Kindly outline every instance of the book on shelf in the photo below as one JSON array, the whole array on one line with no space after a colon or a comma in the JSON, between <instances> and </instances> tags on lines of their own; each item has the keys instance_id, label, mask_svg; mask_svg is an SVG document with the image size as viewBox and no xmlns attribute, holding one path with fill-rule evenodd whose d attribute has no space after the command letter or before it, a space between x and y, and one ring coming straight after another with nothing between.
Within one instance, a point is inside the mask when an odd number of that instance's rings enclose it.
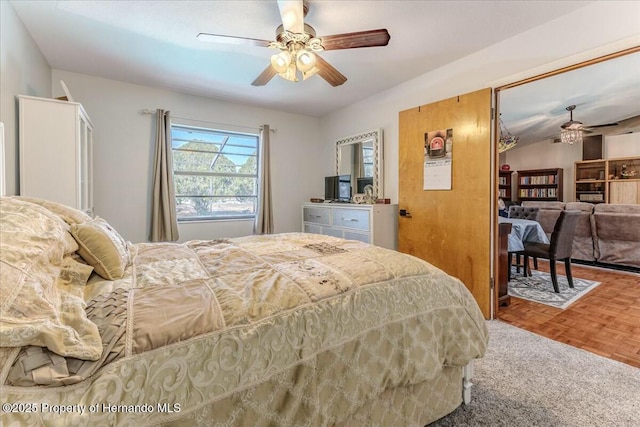
<instances>
[{"instance_id":1,"label":"book on shelf","mask_svg":"<svg viewBox=\"0 0 640 427\"><path fill-rule=\"evenodd\" d=\"M556 184L556 175L547 175L543 176L522 176L520 179L520 185L541 185Z\"/></svg>"},{"instance_id":2,"label":"book on shelf","mask_svg":"<svg viewBox=\"0 0 640 427\"><path fill-rule=\"evenodd\" d=\"M557 197L557 189L553 188L536 188L532 189L520 189L519 196L527 198L553 198Z\"/></svg>"},{"instance_id":3,"label":"book on shelf","mask_svg":"<svg viewBox=\"0 0 640 427\"><path fill-rule=\"evenodd\" d=\"M579 200L583 202L603 202L604 200L604 193L582 193L580 194L579 195Z\"/></svg>"}]
</instances>

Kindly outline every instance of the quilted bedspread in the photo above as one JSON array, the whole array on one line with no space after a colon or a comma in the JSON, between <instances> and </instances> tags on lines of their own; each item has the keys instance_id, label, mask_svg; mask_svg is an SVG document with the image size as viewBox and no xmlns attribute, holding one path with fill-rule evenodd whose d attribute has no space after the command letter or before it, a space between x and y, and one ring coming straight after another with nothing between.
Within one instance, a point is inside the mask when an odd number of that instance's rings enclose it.
<instances>
[{"instance_id":1,"label":"quilted bedspread","mask_svg":"<svg viewBox=\"0 0 640 427\"><path fill-rule=\"evenodd\" d=\"M111 281L93 275L84 288L87 318L98 327L104 351L98 361L63 357L44 347L3 348L0 354L3 410L0 419L3 426L18 425L110 426L115 425L330 425L339 423L386 390L423 383L438 376L445 366L462 366L485 353L488 337L484 319L471 295L461 282L418 258L358 242L304 233L284 234L181 243L153 243L130 245L131 261L123 278Z\"/></svg>"}]
</instances>

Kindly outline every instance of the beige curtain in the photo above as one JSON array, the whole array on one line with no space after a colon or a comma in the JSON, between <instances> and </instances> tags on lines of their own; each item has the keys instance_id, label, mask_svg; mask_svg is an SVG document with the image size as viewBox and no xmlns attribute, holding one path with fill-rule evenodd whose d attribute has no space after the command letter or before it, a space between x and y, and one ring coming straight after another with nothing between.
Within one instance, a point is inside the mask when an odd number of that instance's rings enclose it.
<instances>
[{"instance_id":1,"label":"beige curtain","mask_svg":"<svg viewBox=\"0 0 640 427\"><path fill-rule=\"evenodd\" d=\"M156 144L154 166L150 242L163 241L174 241L179 239L175 200L175 192L172 169L171 126L169 112L157 108L156 115Z\"/></svg>"},{"instance_id":2,"label":"beige curtain","mask_svg":"<svg viewBox=\"0 0 640 427\"><path fill-rule=\"evenodd\" d=\"M358 177L364 177L364 164L363 147L363 143L352 144L352 154L353 152L352 159L353 159L352 170L354 175L356 175L351 178L355 181Z\"/></svg>"},{"instance_id":3,"label":"beige curtain","mask_svg":"<svg viewBox=\"0 0 640 427\"><path fill-rule=\"evenodd\" d=\"M270 178L270 130L269 125L262 125L260 135L260 161L258 173L259 174L258 193L258 206L254 226L254 234L272 234L274 229L272 206L272 200Z\"/></svg>"}]
</instances>

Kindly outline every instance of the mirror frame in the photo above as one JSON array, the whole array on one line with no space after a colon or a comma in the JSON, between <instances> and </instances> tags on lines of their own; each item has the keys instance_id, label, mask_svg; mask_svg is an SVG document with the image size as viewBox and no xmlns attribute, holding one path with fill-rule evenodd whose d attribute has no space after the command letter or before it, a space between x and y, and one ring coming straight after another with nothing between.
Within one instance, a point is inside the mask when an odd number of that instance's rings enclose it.
<instances>
[{"instance_id":1,"label":"mirror frame","mask_svg":"<svg viewBox=\"0 0 640 427\"><path fill-rule=\"evenodd\" d=\"M373 195L374 199L383 198L384 193L383 152L383 136L382 129L380 128L341 139L336 142L336 146L335 167L336 175L340 174L339 168L341 163L341 148L344 146L360 143L372 140L373 144Z\"/></svg>"}]
</instances>

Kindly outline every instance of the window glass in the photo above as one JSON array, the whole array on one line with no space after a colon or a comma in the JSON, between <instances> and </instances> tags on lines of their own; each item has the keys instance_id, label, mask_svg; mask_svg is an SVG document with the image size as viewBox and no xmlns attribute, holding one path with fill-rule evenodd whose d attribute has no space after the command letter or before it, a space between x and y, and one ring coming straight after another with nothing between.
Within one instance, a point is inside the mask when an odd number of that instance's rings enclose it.
<instances>
[{"instance_id":1,"label":"window glass","mask_svg":"<svg viewBox=\"0 0 640 427\"><path fill-rule=\"evenodd\" d=\"M373 147L364 146L362 150L363 152L363 164L364 172L363 177L374 177L373 171L374 173L373 166L374 162L373 153Z\"/></svg>"},{"instance_id":2,"label":"window glass","mask_svg":"<svg viewBox=\"0 0 640 427\"><path fill-rule=\"evenodd\" d=\"M178 220L228 219L237 218L253 218L256 214L258 187L258 136L211 129L172 125L172 144L173 166Z\"/></svg>"}]
</instances>

